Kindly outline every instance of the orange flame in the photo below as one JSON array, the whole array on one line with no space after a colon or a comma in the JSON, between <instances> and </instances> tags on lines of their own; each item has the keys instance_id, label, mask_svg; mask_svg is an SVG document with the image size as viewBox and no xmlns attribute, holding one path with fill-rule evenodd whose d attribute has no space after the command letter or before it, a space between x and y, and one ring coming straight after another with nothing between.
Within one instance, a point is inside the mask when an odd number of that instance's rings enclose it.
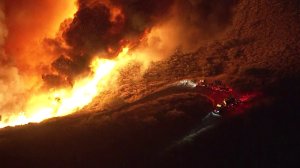
<instances>
[{"instance_id":1,"label":"orange flame","mask_svg":"<svg viewBox=\"0 0 300 168\"><path fill-rule=\"evenodd\" d=\"M111 60L105 59L95 58L90 65L91 71L92 69L92 74L86 77L75 82L74 86L71 88L66 88L58 90L54 90L47 92L40 93L29 98L29 99L25 106L23 111L6 116L2 116L0 123L0 128L10 126L23 125L29 123L36 123L54 117L64 116L75 112L81 109L85 106L92 102L95 97L100 94L106 89L113 84L111 84L117 75L117 67L120 67L130 60L127 56L129 49L125 47L115 60Z\"/></svg>"}]
</instances>

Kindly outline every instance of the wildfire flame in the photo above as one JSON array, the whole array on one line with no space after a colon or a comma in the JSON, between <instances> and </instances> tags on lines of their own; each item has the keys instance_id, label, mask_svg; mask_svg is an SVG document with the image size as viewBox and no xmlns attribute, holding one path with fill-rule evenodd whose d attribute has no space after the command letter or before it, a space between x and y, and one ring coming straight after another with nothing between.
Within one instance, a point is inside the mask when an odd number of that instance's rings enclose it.
<instances>
[{"instance_id":1,"label":"wildfire flame","mask_svg":"<svg viewBox=\"0 0 300 168\"><path fill-rule=\"evenodd\" d=\"M92 71L91 75L88 76L75 82L72 88L66 88L57 90L53 90L48 92L44 92L37 95L33 95L27 102L25 106L24 111L7 116L1 116L0 127L1 128L8 126L13 126L22 125L30 123L37 123L47 119L55 117L64 116L75 112L81 109L85 106L92 102L93 98L94 98L110 86L117 74L117 68L125 64L129 59L127 55L129 48L125 46L116 59L112 60L105 59L95 58L90 65Z\"/></svg>"},{"instance_id":2,"label":"wildfire flame","mask_svg":"<svg viewBox=\"0 0 300 168\"><path fill-rule=\"evenodd\" d=\"M49 118L63 116L76 112L90 104L95 97L114 87L119 74L119 68L126 66L128 62L137 61L141 62L140 73L142 74L150 63L163 55L167 55L177 44L170 47L161 44L170 44L168 31L153 31L160 28L160 21L161 11L167 11L171 10L172 0L165 3L158 3L145 1L133 2L116 2L109 0L97 1L91 0L83 1L73 0L59 3L48 0L43 1L39 4L25 2L21 4L6 0L5 5L5 12L1 11L5 15L0 22L8 33L4 33L0 38L3 42L0 46L0 57L5 59L0 59L0 63L6 66L0 76L0 87L3 91L0 95L0 128L39 122ZM86 62L90 62L90 75L82 76L88 70ZM108 54L95 57L96 52L102 52ZM68 84L69 81L70 86L59 88ZM50 7L46 10L44 6ZM57 87L51 89L48 87Z\"/></svg>"}]
</instances>

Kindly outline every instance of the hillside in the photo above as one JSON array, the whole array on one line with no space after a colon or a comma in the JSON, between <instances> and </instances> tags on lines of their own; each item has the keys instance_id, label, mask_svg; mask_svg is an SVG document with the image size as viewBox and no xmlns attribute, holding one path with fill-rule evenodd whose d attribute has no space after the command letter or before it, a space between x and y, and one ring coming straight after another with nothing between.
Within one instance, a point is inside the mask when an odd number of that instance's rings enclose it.
<instances>
[{"instance_id":1,"label":"hillside","mask_svg":"<svg viewBox=\"0 0 300 168\"><path fill-rule=\"evenodd\" d=\"M133 63L130 68L124 69L118 82L119 87L99 96L79 113L69 116L51 119L38 124L30 124L13 128L7 128L0 130L0 161L2 167L92 167L96 165L103 167L209 167L229 165L240 167L293 167L296 160L295 147L300 144L297 138L297 125L295 112L299 111L297 103L299 91L300 74L300 1L296 0L283 1L279 0L240 0L234 7L234 11L230 21L222 31L213 39L202 41L197 50L191 51L178 51L163 60L153 62L141 77L138 63ZM197 126L206 113L212 110L212 104L208 99L199 93L185 91L160 94L146 98L151 94L171 83L186 78L198 80L204 78L210 80L221 79L240 91L259 90L265 94L265 99L259 99L257 104L243 115L224 122L218 127L192 142L169 151L167 149L183 136L187 134ZM110 99L106 105L100 102L105 99Z\"/></svg>"}]
</instances>

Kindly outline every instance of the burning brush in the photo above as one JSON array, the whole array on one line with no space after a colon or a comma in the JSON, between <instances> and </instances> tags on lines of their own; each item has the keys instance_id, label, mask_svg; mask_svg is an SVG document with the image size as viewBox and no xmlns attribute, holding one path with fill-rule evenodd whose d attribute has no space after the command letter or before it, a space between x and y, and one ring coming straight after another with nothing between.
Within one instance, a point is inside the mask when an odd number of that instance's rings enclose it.
<instances>
[{"instance_id":1,"label":"burning brush","mask_svg":"<svg viewBox=\"0 0 300 168\"><path fill-rule=\"evenodd\" d=\"M32 122L40 122L48 118L67 115L76 112L91 102L95 96L110 88L118 76L118 69L134 59L141 61L145 65L163 56L168 55L180 46L189 50L195 50L198 46L191 45L191 40L197 44L194 39L201 39L204 29L199 29L200 20L205 20L206 12L214 13L215 17L224 20L223 12L219 11L219 6L227 6L223 8L229 17L235 1L230 1L225 4L221 2L214 7L215 3L198 1L164 0L153 0L149 1L139 0L74 0L66 2L56 2L49 0L33 2L24 0L12 1L6 0L0 2L0 63L9 67L0 74L0 87L3 91L0 95L1 101L0 106L1 116L0 127L20 125ZM211 11L199 12L202 7L207 5L212 6ZM216 25L208 20L209 25Z\"/></svg>"}]
</instances>

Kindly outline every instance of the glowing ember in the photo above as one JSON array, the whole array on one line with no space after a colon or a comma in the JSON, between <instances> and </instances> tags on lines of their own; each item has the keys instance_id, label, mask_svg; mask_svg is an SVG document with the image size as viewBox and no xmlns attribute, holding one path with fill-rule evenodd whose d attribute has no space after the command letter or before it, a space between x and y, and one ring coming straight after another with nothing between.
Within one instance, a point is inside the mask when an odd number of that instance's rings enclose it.
<instances>
[{"instance_id":1,"label":"glowing ember","mask_svg":"<svg viewBox=\"0 0 300 168\"><path fill-rule=\"evenodd\" d=\"M81 109L85 106L92 102L93 98L97 96L111 85L110 83L116 74L115 72L117 67L123 65L129 59L123 56L126 56L128 51L128 48L124 48L123 50L115 60L110 60L97 58L93 60L90 66L92 73L90 76L86 77L75 82L72 88L66 88L58 90L52 90L48 92L41 93L37 95L32 96L27 102L22 112L11 114L13 115L3 116L1 117L0 128L11 126L22 125L33 122L40 122L46 119L54 117L63 116L73 113Z\"/></svg>"}]
</instances>

